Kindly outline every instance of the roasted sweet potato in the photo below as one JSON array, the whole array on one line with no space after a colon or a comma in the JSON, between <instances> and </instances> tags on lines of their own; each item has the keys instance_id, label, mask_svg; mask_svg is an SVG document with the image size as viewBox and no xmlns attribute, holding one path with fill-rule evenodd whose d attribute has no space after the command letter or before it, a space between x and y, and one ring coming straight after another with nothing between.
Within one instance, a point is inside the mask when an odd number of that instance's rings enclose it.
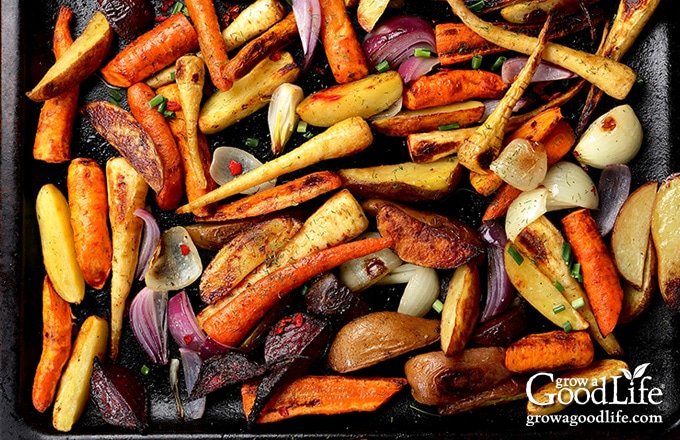
<instances>
[{"instance_id":1,"label":"roasted sweet potato","mask_svg":"<svg viewBox=\"0 0 680 440\"><path fill-rule=\"evenodd\" d=\"M538 371L555 371L586 367L592 363L594 355L594 348L589 333L582 331L577 331L566 333L562 330L556 330L551 332L530 334L511 344L505 352L505 365L511 372L524 373Z\"/></svg>"},{"instance_id":2,"label":"roasted sweet potato","mask_svg":"<svg viewBox=\"0 0 680 440\"><path fill-rule=\"evenodd\" d=\"M372 126L378 132L391 136L407 136L414 133L428 132L437 130L441 127L453 126L464 127L480 122L486 108L481 101L467 101L443 106L431 107L419 110L402 110L394 116L374 119L370 122Z\"/></svg>"},{"instance_id":3,"label":"roasted sweet potato","mask_svg":"<svg viewBox=\"0 0 680 440\"><path fill-rule=\"evenodd\" d=\"M404 91L403 104L405 108L413 110L446 105L476 99L494 99L502 97L508 87L499 75L489 71L481 70L446 69L431 75L426 75L421 77L408 85Z\"/></svg>"}]
</instances>

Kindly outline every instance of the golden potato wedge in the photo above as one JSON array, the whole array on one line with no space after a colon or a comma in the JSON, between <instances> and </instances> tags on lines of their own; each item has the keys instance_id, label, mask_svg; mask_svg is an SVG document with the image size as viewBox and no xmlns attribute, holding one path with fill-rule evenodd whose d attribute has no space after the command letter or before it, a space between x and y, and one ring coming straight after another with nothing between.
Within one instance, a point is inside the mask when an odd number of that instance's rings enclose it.
<instances>
[{"instance_id":1,"label":"golden potato wedge","mask_svg":"<svg viewBox=\"0 0 680 440\"><path fill-rule=\"evenodd\" d=\"M289 239L299 230L302 224L298 219L280 217L265 220L238 234L216 254L201 275L199 290L201 299L206 303L213 303L220 298L225 296L254 269L265 261L274 252L286 244Z\"/></svg>"},{"instance_id":2,"label":"golden potato wedge","mask_svg":"<svg viewBox=\"0 0 680 440\"><path fill-rule=\"evenodd\" d=\"M391 238L395 241L394 251L404 261L422 266L436 268L454 268L471 261L484 253L485 249L481 240L473 229L465 223L444 217L435 215L416 217L394 205L387 204L379 210L376 218L378 230L382 236Z\"/></svg>"},{"instance_id":3,"label":"golden potato wedge","mask_svg":"<svg viewBox=\"0 0 680 440\"><path fill-rule=\"evenodd\" d=\"M654 204L652 214L651 230L658 263L657 270L659 287L664 301L673 312L680 313L680 251L680 215L680 172L668 177L660 184Z\"/></svg>"},{"instance_id":4,"label":"golden potato wedge","mask_svg":"<svg viewBox=\"0 0 680 440\"><path fill-rule=\"evenodd\" d=\"M357 9L357 16L359 25L367 32L371 32L375 25L382 15L390 2L390 0L358 0Z\"/></svg>"},{"instance_id":5,"label":"golden potato wedge","mask_svg":"<svg viewBox=\"0 0 680 440\"><path fill-rule=\"evenodd\" d=\"M450 105L434 107L418 110L402 110L394 116L374 119L371 124L375 130L389 136L399 136L404 137L414 133L418 133L435 131L442 127L454 125L458 127L465 127L480 121L486 108L481 101L467 101Z\"/></svg>"},{"instance_id":6,"label":"golden potato wedge","mask_svg":"<svg viewBox=\"0 0 680 440\"><path fill-rule=\"evenodd\" d=\"M78 304L83 300L85 293L85 283L83 275L77 261L73 230L70 221L70 209L65 196L54 184L45 184L38 193L36 201L36 211L40 236L43 258L45 269L57 293L67 302Z\"/></svg>"},{"instance_id":7,"label":"golden potato wedge","mask_svg":"<svg viewBox=\"0 0 680 440\"><path fill-rule=\"evenodd\" d=\"M559 401L556 397L560 389L564 388L570 389L574 396L580 396L586 392L601 388L623 374L622 370L629 370L628 366L624 361L615 359L605 359L594 362L586 367L570 371L562 375L556 380L545 385L528 395L527 410L527 415L541 415L554 414L564 409L569 405ZM556 385L558 380L560 381L560 388ZM578 379L570 382L566 379ZM529 388L531 384L526 386Z\"/></svg>"},{"instance_id":8,"label":"golden potato wedge","mask_svg":"<svg viewBox=\"0 0 680 440\"><path fill-rule=\"evenodd\" d=\"M55 401L52 420L54 428L62 432L68 432L81 416L89 400L90 390L90 380L92 372L94 358L97 357L101 363L105 361L109 331L107 320L91 314L83 323L79 331L73 346L73 350L61 378Z\"/></svg>"},{"instance_id":9,"label":"golden potato wedge","mask_svg":"<svg viewBox=\"0 0 680 440\"><path fill-rule=\"evenodd\" d=\"M474 394L464 394L456 397L446 404L439 407L438 411L440 415L450 415L465 412L479 408L493 405L497 405L527 398L526 387L527 380L522 375L516 375L490 388Z\"/></svg>"},{"instance_id":10,"label":"golden potato wedge","mask_svg":"<svg viewBox=\"0 0 680 440\"><path fill-rule=\"evenodd\" d=\"M478 266L474 264L465 264L457 267L449 283L441 317L441 344L442 350L448 357L464 349L474 330L480 314L481 286Z\"/></svg>"},{"instance_id":11,"label":"golden potato wedge","mask_svg":"<svg viewBox=\"0 0 680 440\"><path fill-rule=\"evenodd\" d=\"M302 120L313 126L328 127L347 118L357 116L366 119L386 110L401 96L403 89L403 83L400 75L394 69L386 72L366 76L359 80L348 83L333 86L318 91L306 97L297 107L296 111Z\"/></svg>"},{"instance_id":12,"label":"golden potato wedge","mask_svg":"<svg viewBox=\"0 0 680 440\"><path fill-rule=\"evenodd\" d=\"M568 324L573 330L584 330L589 327L588 323L572 306L548 277L528 257L521 255L512 242L508 242L505 248L504 259L507 273L512 283L522 297L546 318L560 328ZM562 310L556 314L554 310Z\"/></svg>"},{"instance_id":13,"label":"golden potato wedge","mask_svg":"<svg viewBox=\"0 0 680 440\"><path fill-rule=\"evenodd\" d=\"M231 89L227 91L218 91L209 97L202 105L199 116L198 125L201 132L208 135L216 133L252 114L267 105L275 89L281 84L296 81L301 70L295 63L290 53L286 52L279 52L281 57L268 57L255 66L248 74L234 83Z\"/></svg>"},{"instance_id":14,"label":"golden potato wedge","mask_svg":"<svg viewBox=\"0 0 680 440\"><path fill-rule=\"evenodd\" d=\"M155 144L150 136L130 112L110 102L101 100L87 103L81 108L81 112L85 115L97 132L118 151L143 178L150 187L157 193L163 188L165 178L163 164Z\"/></svg>"},{"instance_id":15,"label":"golden potato wedge","mask_svg":"<svg viewBox=\"0 0 680 440\"><path fill-rule=\"evenodd\" d=\"M442 130L409 134L406 141L410 156L413 161L417 163L425 163L435 161L441 158L449 156L456 153L461 145L476 131L477 127L466 127L452 130Z\"/></svg>"},{"instance_id":16,"label":"golden potato wedge","mask_svg":"<svg viewBox=\"0 0 680 440\"><path fill-rule=\"evenodd\" d=\"M657 278L657 263L656 254L651 239L648 244L649 248L647 252L646 259L644 266L642 285L639 289L629 284L624 280L621 282L624 293L622 308L619 318L619 323L626 323L631 321L641 314L649 305L658 287Z\"/></svg>"},{"instance_id":17,"label":"golden potato wedge","mask_svg":"<svg viewBox=\"0 0 680 440\"><path fill-rule=\"evenodd\" d=\"M358 196L367 197L382 197L390 199L406 201L415 201L438 200L450 193L459 183L463 168L459 164L457 158L452 157L426 164L418 164L409 162L392 165L381 165L372 167L343 169L337 172L343 181L343 186Z\"/></svg>"},{"instance_id":18,"label":"golden potato wedge","mask_svg":"<svg viewBox=\"0 0 680 440\"><path fill-rule=\"evenodd\" d=\"M75 39L73 43L59 58L38 83L27 95L33 101L40 102L53 98L79 84L97 70L108 53L113 41L113 31L105 16L97 10L81 34Z\"/></svg>"},{"instance_id":19,"label":"golden potato wedge","mask_svg":"<svg viewBox=\"0 0 680 440\"><path fill-rule=\"evenodd\" d=\"M237 235L253 227L259 221L256 219L245 219L241 220L220 222L201 222L185 226L186 229L195 245L199 248L212 251L219 251L229 241Z\"/></svg>"},{"instance_id":20,"label":"golden potato wedge","mask_svg":"<svg viewBox=\"0 0 680 440\"><path fill-rule=\"evenodd\" d=\"M637 289L642 289L644 268L648 249L651 241L651 229L652 210L659 182L651 181L642 185L630 194L620 209L613 227L610 245L613 261L621 277L629 284Z\"/></svg>"}]
</instances>

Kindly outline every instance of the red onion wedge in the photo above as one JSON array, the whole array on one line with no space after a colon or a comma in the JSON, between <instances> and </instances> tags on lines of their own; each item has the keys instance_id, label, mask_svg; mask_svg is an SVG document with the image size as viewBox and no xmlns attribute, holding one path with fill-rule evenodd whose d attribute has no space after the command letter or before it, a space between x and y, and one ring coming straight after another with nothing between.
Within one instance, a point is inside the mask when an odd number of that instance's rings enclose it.
<instances>
[{"instance_id":1,"label":"red onion wedge","mask_svg":"<svg viewBox=\"0 0 680 440\"><path fill-rule=\"evenodd\" d=\"M198 352L187 348L179 348L187 395L190 396L199 374L202 363L202 358ZM202 418L205 411L206 401L206 397L203 397L187 402L183 405L184 409L185 417L190 419L197 420Z\"/></svg>"},{"instance_id":2,"label":"red onion wedge","mask_svg":"<svg viewBox=\"0 0 680 440\"><path fill-rule=\"evenodd\" d=\"M434 52L436 45L433 27L428 22L420 18L412 16L397 16L387 20L367 35L362 44L368 64L374 67L384 61L388 62L390 68L398 68L403 61L413 56L416 49L427 49Z\"/></svg>"},{"instance_id":3,"label":"red onion wedge","mask_svg":"<svg viewBox=\"0 0 680 440\"><path fill-rule=\"evenodd\" d=\"M435 66L439 64L439 57L427 57L411 56L403 61L399 66L398 71L402 78L404 84L411 82L430 72Z\"/></svg>"},{"instance_id":4,"label":"red onion wedge","mask_svg":"<svg viewBox=\"0 0 680 440\"><path fill-rule=\"evenodd\" d=\"M305 72L310 64L319 38L321 23L321 14L319 0L292 0L292 7L302 44L304 56L303 69Z\"/></svg>"},{"instance_id":5,"label":"red onion wedge","mask_svg":"<svg viewBox=\"0 0 680 440\"><path fill-rule=\"evenodd\" d=\"M561 80L575 78L576 76L573 72L548 62L542 61L539 65L530 82L541 82ZM503 64L501 70L501 74L503 82L509 84L513 82L528 60L528 57L520 56L508 59Z\"/></svg>"},{"instance_id":6,"label":"red onion wedge","mask_svg":"<svg viewBox=\"0 0 680 440\"><path fill-rule=\"evenodd\" d=\"M630 169L626 164L608 164L602 171L598 183L599 203L600 201L599 209L593 212L593 216L598 226L600 234L604 237L612 231L617 216L623 204L627 198L630 192L632 176Z\"/></svg>"},{"instance_id":7,"label":"red onion wedge","mask_svg":"<svg viewBox=\"0 0 680 440\"><path fill-rule=\"evenodd\" d=\"M505 311L512 301L514 294L514 288L509 279L505 269L503 254L507 239L503 225L493 222L482 224L478 231L483 241L487 243L487 260L488 264L487 281L487 289L486 302L480 318L480 322L485 322Z\"/></svg>"},{"instance_id":8,"label":"red onion wedge","mask_svg":"<svg viewBox=\"0 0 680 440\"><path fill-rule=\"evenodd\" d=\"M157 222L151 213L142 209L138 209L133 213L135 215L143 220L145 225L142 240L135 277L139 280L143 279L150 265L153 254L160 239L160 230Z\"/></svg>"},{"instance_id":9,"label":"red onion wedge","mask_svg":"<svg viewBox=\"0 0 680 440\"><path fill-rule=\"evenodd\" d=\"M167 319L168 291L155 291L145 287L135 296L131 303L129 313L131 328L136 338L146 353L153 362L165 365L168 363L167 327Z\"/></svg>"},{"instance_id":10,"label":"red onion wedge","mask_svg":"<svg viewBox=\"0 0 680 440\"><path fill-rule=\"evenodd\" d=\"M186 348L200 353L201 357L205 359L229 349L230 348L219 343L206 335L200 327L198 323L187 294L183 289L168 300L168 326L171 335L180 348Z\"/></svg>"}]
</instances>

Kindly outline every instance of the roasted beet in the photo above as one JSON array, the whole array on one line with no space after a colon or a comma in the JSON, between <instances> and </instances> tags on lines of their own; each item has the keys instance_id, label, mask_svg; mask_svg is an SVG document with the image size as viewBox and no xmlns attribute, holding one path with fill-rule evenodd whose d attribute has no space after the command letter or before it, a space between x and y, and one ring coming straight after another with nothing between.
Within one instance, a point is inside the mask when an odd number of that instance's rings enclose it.
<instances>
[{"instance_id":1,"label":"roasted beet","mask_svg":"<svg viewBox=\"0 0 680 440\"><path fill-rule=\"evenodd\" d=\"M199 374L191 394L190 400L194 400L225 387L231 385L238 384L257 377L265 373L266 369L264 366L252 361L248 355L240 351L232 350L211 357L203 361Z\"/></svg>"},{"instance_id":2,"label":"roasted beet","mask_svg":"<svg viewBox=\"0 0 680 440\"><path fill-rule=\"evenodd\" d=\"M282 384L292 380L304 374L314 362L324 356L332 333L330 323L323 319L304 313L298 313L285 317L272 327L265 342L264 356L268 371L259 384L257 390L255 402L248 416L248 425L252 426L258 418L262 410L270 398Z\"/></svg>"},{"instance_id":3,"label":"roasted beet","mask_svg":"<svg viewBox=\"0 0 680 440\"><path fill-rule=\"evenodd\" d=\"M527 327L527 321L526 306L523 302L517 306L511 308L505 312L489 321L482 324L475 330L471 338L471 342L475 345L480 346L499 346L506 347L523 334Z\"/></svg>"},{"instance_id":4,"label":"roasted beet","mask_svg":"<svg viewBox=\"0 0 680 440\"><path fill-rule=\"evenodd\" d=\"M102 364L95 356L93 364L93 369L91 377L91 391L90 398L97 407L103 419L109 424L122 427L138 429L140 432L147 428L148 406L144 387L137 379L130 369L118 364Z\"/></svg>"},{"instance_id":5,"label":"roasted beet","mask_svg":"<svg viewBox=\"0 0 680 440\"><path fill-rule=\"evenodd\" d=\"M147 0L98 0L100 11L106 16L107 20L115 32L123 39L130 40L140 35L152 26L154 19L154 11L151 3Z\"/></svg>"},{"instance_id":6,"label":"roasted beet","mask_svg":"<svg viewBox=\"0 0 680 440\"><path fill-rule=\"evenodd\" d=\"M313 314L326 317L341 325L370 312L370 308L366 302L341 283L339 279L331 272L326 272L318 277L310 286L305 295L305 302L307 310Z\"/></svg>"}]
</instances>

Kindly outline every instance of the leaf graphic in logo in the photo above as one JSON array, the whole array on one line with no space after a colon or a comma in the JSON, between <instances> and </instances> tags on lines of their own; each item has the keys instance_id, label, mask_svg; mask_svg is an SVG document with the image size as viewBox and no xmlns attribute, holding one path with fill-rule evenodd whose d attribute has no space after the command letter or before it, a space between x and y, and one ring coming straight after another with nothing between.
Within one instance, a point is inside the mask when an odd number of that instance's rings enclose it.
<instances>
[{"instance_id":1,"label":"leaf graphic in logo","mask_svg":"<svg viewBox=\"0 0 680 440\"><path fill-rule=\"evenodd\" d=\"M628 369L620 368L619 371L621 371L626 378L631 381L633 380L633 376L632 375Z\"/></svg>"},{"instance_id":2,"label":"leaf graphic in logo","mask_svg":"<svg viewBox=\"0 0 680 440\"><path fill-rule=\"evenodd\" d=\"M646 363L640 365L635 368L634 373L631 380L642 377L650 363Z\"/></svg>"}]
</instances>

